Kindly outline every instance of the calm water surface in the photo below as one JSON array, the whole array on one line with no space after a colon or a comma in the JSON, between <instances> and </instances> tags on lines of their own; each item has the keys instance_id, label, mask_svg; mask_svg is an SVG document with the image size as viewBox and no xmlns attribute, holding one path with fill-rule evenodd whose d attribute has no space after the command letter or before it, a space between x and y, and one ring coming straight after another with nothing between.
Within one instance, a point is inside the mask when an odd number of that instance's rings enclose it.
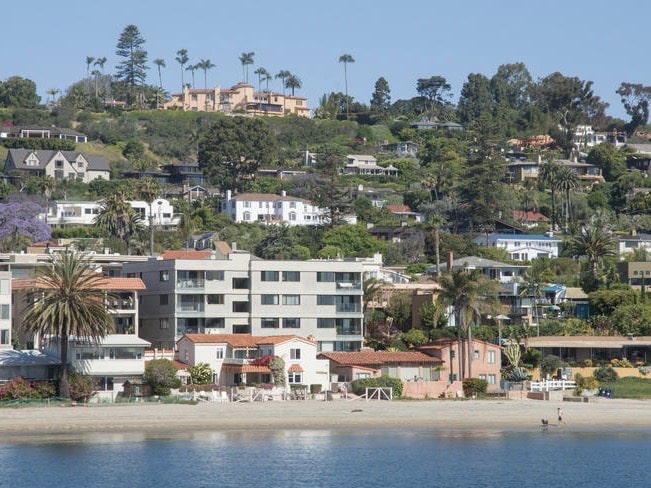
<instances>
[{"instance_id":1,"label":"calm water surface","mask_svg":"<svg viewBox=\"0 0 651 488\"><path fill-rule=\"evenodd\" d=\"M387 431L358 432L285 430L258 432L197 432L169 438L142 433L126 434L88 434L66 438L23 438L16 442L0 439L0 486L15 487L67 486L84 487L165 487L169 486L282 487L545 487L648 486L647 463L651 457L651 432L575 432L551 428L547 431L511 432L471 432Z\"/></svg>"}]
</instances>

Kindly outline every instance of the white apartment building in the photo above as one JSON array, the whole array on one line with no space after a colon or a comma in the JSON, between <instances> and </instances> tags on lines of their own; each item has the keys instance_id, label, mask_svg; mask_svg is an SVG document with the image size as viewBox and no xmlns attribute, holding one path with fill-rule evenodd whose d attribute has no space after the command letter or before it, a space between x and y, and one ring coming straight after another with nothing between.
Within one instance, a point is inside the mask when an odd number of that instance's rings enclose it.
<instances>
[{"instance_id":1,"label":"white apartment building","mask_svg":"<svg viewBox=\"0 0 651 488\"><path fill-rule=\"evenodd\" d=\"M322 225L324 211L307 200L289 196L283 191L281 195L258 193L244 193L234 196L228 189L225 200L221 205L221 211L229 216L237 223L248 223L255 222L279 224L284 224L292 226L303 225Z\"/></svg>"},{"instance_id":2,"label":"white apartment building","mask_svg":"<svg viewBox=\"0 0 651 488\"><path fill-rule=\"evenodd\" d=\"M0 349L12 349L12 333L11 306L12 302L11 287L11 272L7 271L0 271Z\"/></svg>"},{"instance_id":3,"label":"white apartment building","mask_svg":"<svg viewBox=\"0 0 651 488\"><path fill-rule=\"evenodd\" d=\"M499 234L495 233L477 237L473 240L477 245L503 248L507 251L511 259L515 261L527 261L535 258L542 257L555 258L559 256L562 240L557 238L545 235L523 234Z\"/></svg>"},{"instance_id":4,"label":"white apartment building","mask_svg":"<svg viewBox=\"0 0 651 488\"><path fill-rule=\"evenodd\" d=\"M372 260L357 260L268 261L259 259L246 252L205 251L170 251L144 262L123 264L123 273L127 276L141 278L147 286L140 299L140 336L151 342L154 347L171 349L184 334L250 334L256 336L286 335L313 336L317 342L319 351L355 351L360 349L364 334L363 328L362 283L364 275L377 275L381 266L381 256Z\"/></svg>"},{"instance_id":5,"label":"white apartment building","mask_svg":"<svg viewBox=\"0 0 651 488\"><path fill-rule=\"evenodd\" d=\"M68 227L93 225L96 218L102 207L102 203L98 201L52 201L48 208L47 216L43 215L42 219L52 227ZM173 207L168 200L161 198L154 201L151 206L145 201L128 201L137 214L144 226L149 226L151 215L155 227L169 228L178 226L180 219L180 215L175 215Z\"/></svg>"}]
</instances>

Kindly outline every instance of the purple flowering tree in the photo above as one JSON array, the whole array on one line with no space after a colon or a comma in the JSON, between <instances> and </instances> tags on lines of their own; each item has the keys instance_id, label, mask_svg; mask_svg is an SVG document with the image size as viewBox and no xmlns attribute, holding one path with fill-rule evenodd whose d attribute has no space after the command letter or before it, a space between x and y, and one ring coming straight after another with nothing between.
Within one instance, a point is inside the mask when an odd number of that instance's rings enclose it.
<instances>
[{"instance_id":1,"label":"purple flowering tree","mask_svg":"<svg viewBox=\"0 0 651 488\"><path fill-rule=\"evenodd\" d=\"M33 200L26 199L19 196L10 195L4 203L0 203L0 250L3 252L18 252L32 242L47 240L50 238L51 230L42 218L47 209L44 206Z\"/></svg>"}]
</instances>

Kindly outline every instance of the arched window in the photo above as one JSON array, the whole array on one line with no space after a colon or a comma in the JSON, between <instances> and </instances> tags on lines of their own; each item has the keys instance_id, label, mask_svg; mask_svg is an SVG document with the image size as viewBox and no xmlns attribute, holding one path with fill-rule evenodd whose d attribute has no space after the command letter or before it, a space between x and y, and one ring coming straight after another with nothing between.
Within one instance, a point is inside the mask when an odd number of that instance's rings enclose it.
<instances>
[{"instance_id":1,"label":"arched window","mask_svg":"<svg viewBox=\"0 0 651 488\"><path fill-rule=\"evenodd\" d=\"M244 212L243 216L243 220L248 221L252 220L251 219L251 213L247 211L248 212Z\"/></svg>"}]
</instances>

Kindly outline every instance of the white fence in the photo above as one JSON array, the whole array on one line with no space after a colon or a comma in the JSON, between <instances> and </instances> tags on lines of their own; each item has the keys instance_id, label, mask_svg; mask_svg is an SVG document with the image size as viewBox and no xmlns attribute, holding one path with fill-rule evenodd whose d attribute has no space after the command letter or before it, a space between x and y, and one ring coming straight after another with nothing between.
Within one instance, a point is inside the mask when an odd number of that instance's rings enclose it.
<instances>
[{"instance_id":1,"label":"white fence","mask_svg":"<svg viewBox=\"0 0 651 488\"><path fill-rule=\"evenodd\" d=\"M571 390L576 388L576 381L558 380L542 380L538 382L531 382L530 386L530 390L533 391Z\"/></svg>"}]
</instances>

